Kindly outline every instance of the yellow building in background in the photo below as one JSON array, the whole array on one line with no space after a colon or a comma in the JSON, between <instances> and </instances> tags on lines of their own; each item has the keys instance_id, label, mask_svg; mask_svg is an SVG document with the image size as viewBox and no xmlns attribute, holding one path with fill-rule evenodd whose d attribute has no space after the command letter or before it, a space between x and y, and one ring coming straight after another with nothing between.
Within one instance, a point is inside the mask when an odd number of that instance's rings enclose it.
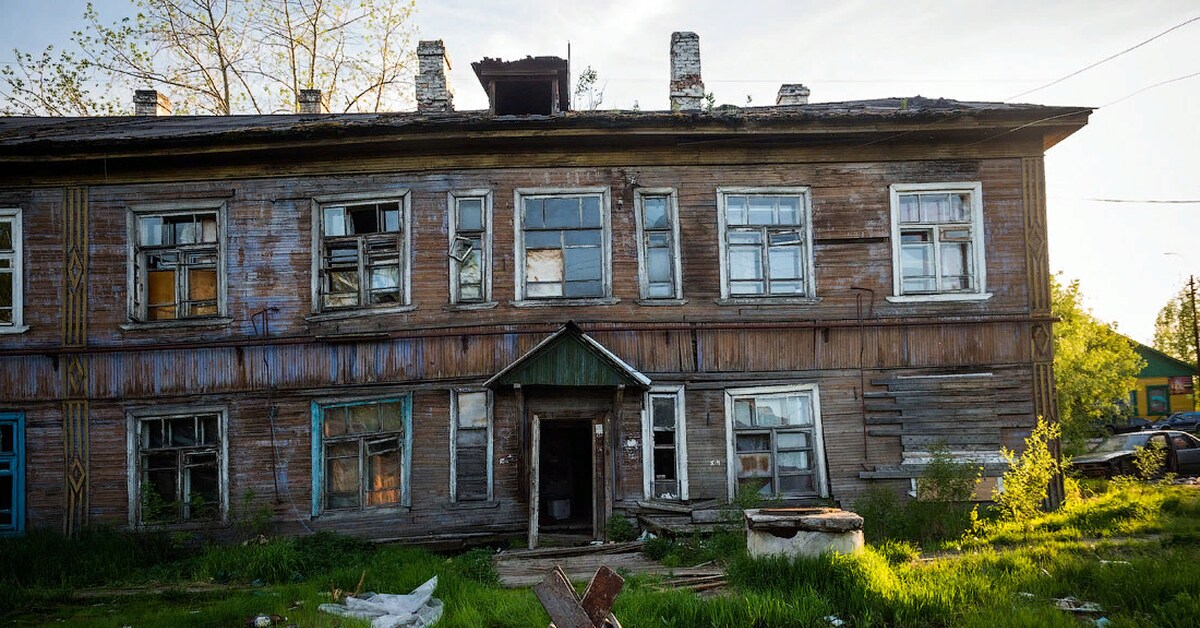
<instances>
[{"instance_id":1,"label":"yellow building in background","mask_svg":"<svg viewBox=\"0 0 1200 628\"><path fill-rule=\"evenodd\" d=\"M1146 361L1146 365L1138 375L1136 388L1130 392L1129 402L1131 407L1136 409L1136 416L1153 420L1165 417L1176 412L1196 410L1193 377L1198 374L1195 366L1172 357L1152 348L1136 342L1135 351Z\"/></svg>"}]
</instances>

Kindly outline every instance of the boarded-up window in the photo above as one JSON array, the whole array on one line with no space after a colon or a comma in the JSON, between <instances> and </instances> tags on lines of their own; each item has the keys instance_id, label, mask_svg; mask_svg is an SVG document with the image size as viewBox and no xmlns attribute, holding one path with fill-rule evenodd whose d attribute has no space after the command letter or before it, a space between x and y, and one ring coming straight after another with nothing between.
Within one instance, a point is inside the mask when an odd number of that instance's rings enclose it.
<instances>
[{"instance_id":1,"label":"boarded-up window","mask_svg":"<svg viewBox=\"0 0 1200 628\"><path fill-rule=\"evenodd\" d=\"M491 490L490 483L491 429L490 394L485 391L454 391L452 440L454 467L452 471L454 480L452 488L452 499L459 501L486 500L490 498Z\"/></svg>"},{"instance_id":2,"label":"boarded-up window","mask_svg":"<svg viewBox=\"0 0 1200 628\"><path fill-rule=\"evenodd\" d=\"M748 192L744 193L722 193L722 224L724 231L722 246L726 264L725 287L730 297L801 297L812 296L809 262L811 251L808 235L806 203L808 193L792 193L784 194Z\"/></svg>"},{"instance_id":3,"label":"boarded-up window","mask_svg":"<svg viewBox=\"0 0 1200 628\"><path fill-rule=\"evenodd\" d=\"M218 225L218 211L159 214L138 213L136 219L134 266L134 319L144 321L156 321L213 317L218 316L221 310L219 295L218 277L221 248Z\"/></svg>"},{"instance_id":4,"label":"boarded-up window","mask_svg":"<svg viewBox=\"0 0 1200 628\"><path fill-rule=\"evenodd\" d=\"M748 487L763 496L803 497L816 495L819 491L817 461L816 420L810 392L734 396L732 401L734 438L735 471L739 490Z\"/></svg>"},{"instance_id":5,"label":"boarded-up window","mask_svg":"<svg viewBox=\"0 0 1200 628\"><path fill-rule=\"evenodd\" d=\"M404 204L400 199L371 203L326 205L321 208L321 246L319 275L320 309L329 310L375 306L394 306L406 303L405 289L407 272L404 226Z\"/></svg>"},{"instance_id":6,"label":"boarded-up window","mask_svg":"<svg viewBox=\"0 0 1200 628\"><path fill-rule=\"evenodd\" d=\"M575 195L527 196L522 199L521 216L524 250L523 270L524 274L524 299L589 298L606 296L607 271L604 260L604 229L600 194L580 194Z\"/></svg>"},{"instance_id":7,"label":"boarded-up window","mask_svg":"<svg viewBox=\"0 0 1200 628\"><path fill-rule=\"evenodd\" d=\"M137 419L138 468L139 520L140 524L163 524L199 520L214 520L220 516L225 493L222 458L223 453L222 434L223 415L217 412L195 414L143 417Z\"/></svg>"},{"instance_id":8,"label":"boarded-up window","mask_svg":"<svg viewBox=\"0 0 1200 628\"><path fill-rule=\"evenodd\" d=\"M321 477L319 510L357 510L378 507L408 505L407 490L409 402L407 397L402 399L330 405L321 408L319 428L315 436L319 458L314 460L315 476Z\"/></svg>"}]
</instances>

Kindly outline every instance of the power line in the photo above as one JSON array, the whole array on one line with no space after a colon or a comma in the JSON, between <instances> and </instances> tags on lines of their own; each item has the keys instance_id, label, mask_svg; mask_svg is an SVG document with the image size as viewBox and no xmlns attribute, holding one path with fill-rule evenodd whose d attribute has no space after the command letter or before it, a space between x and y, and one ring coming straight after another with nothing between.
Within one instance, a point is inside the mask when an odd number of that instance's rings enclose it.
<instances>
[{"instance_id":1,"label":"power line","mask_svg":"<svg viewBox=\"0 0 1200 628\"><path fill-rule=\"evenodd\" d=\"M1110 203L1123 203L1146 204L1200 204L1200 199L1188 200L1143 199L1118 199L1096 198L1083 198L1082 200L1093 202Z\"/></svg>"},{"instance_id":2,"label":"power line","mask_svg":"<svg viewBox=\"0 0 1200 628\"><path fill-rule=\"evenodd\" d=\"M1009 101L1041 90L1066 80L1139 48L1171 32L1184 27L1192 23L1200 20L1200 16L1197 16L1176 25L1158 34L1135 45L1066 75L1035 88L1006 98L1005 101Z\"/></svg>"},{"instance_id":3,"label":"power line","mask_svg":"<svg viewBox=\"0 0 1200 628\"><path fill-rule=\"evenodd\" d=\"M1200 71L1190 74L1162 81L1142 88L1106 104L1101 107L1106 108L1124 101L1144 92L1160 86L1200 76Z\"/></svg>"}]
</instances>

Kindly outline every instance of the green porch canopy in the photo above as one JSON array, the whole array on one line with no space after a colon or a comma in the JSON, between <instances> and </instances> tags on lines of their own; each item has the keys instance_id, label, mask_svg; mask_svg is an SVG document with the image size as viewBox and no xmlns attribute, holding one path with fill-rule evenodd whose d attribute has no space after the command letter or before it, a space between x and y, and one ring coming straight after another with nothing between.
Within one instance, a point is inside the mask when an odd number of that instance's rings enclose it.
<instances>
[{"instance_id":1,"label":"green porch canopy","mask_svg":"<svg viewBox=\"0 0 1200 628\"><path fill-rule=\"evenodd\" d=\"M633 388L649 389L650 380L586 334L573 322L568 322L564 326L514 362L487 381L486 386L493 389L515 385L528 386L616 387L622 385Z\"/></svg>"}]
</instances>

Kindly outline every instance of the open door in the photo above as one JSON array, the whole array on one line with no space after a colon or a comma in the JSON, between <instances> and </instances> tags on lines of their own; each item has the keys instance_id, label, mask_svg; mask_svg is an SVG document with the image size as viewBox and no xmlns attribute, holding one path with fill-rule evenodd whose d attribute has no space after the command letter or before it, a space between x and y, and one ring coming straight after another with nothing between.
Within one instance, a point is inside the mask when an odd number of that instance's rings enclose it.
<instances>
[{"instance_id":1,"label":"open door","mask_svg":"<svg viewBox=\"0 0 1200 628\"><path fill-rule=\"evenodd\" d=\"M610 498L607 466L610 461L605 441L607 413L596 416L547 416L531 414L531 441L529 481L529 547L535 548L545 536L551 534L573 541L603 540L609 510L607 502Z\"/></svg>"}]
</instances>

